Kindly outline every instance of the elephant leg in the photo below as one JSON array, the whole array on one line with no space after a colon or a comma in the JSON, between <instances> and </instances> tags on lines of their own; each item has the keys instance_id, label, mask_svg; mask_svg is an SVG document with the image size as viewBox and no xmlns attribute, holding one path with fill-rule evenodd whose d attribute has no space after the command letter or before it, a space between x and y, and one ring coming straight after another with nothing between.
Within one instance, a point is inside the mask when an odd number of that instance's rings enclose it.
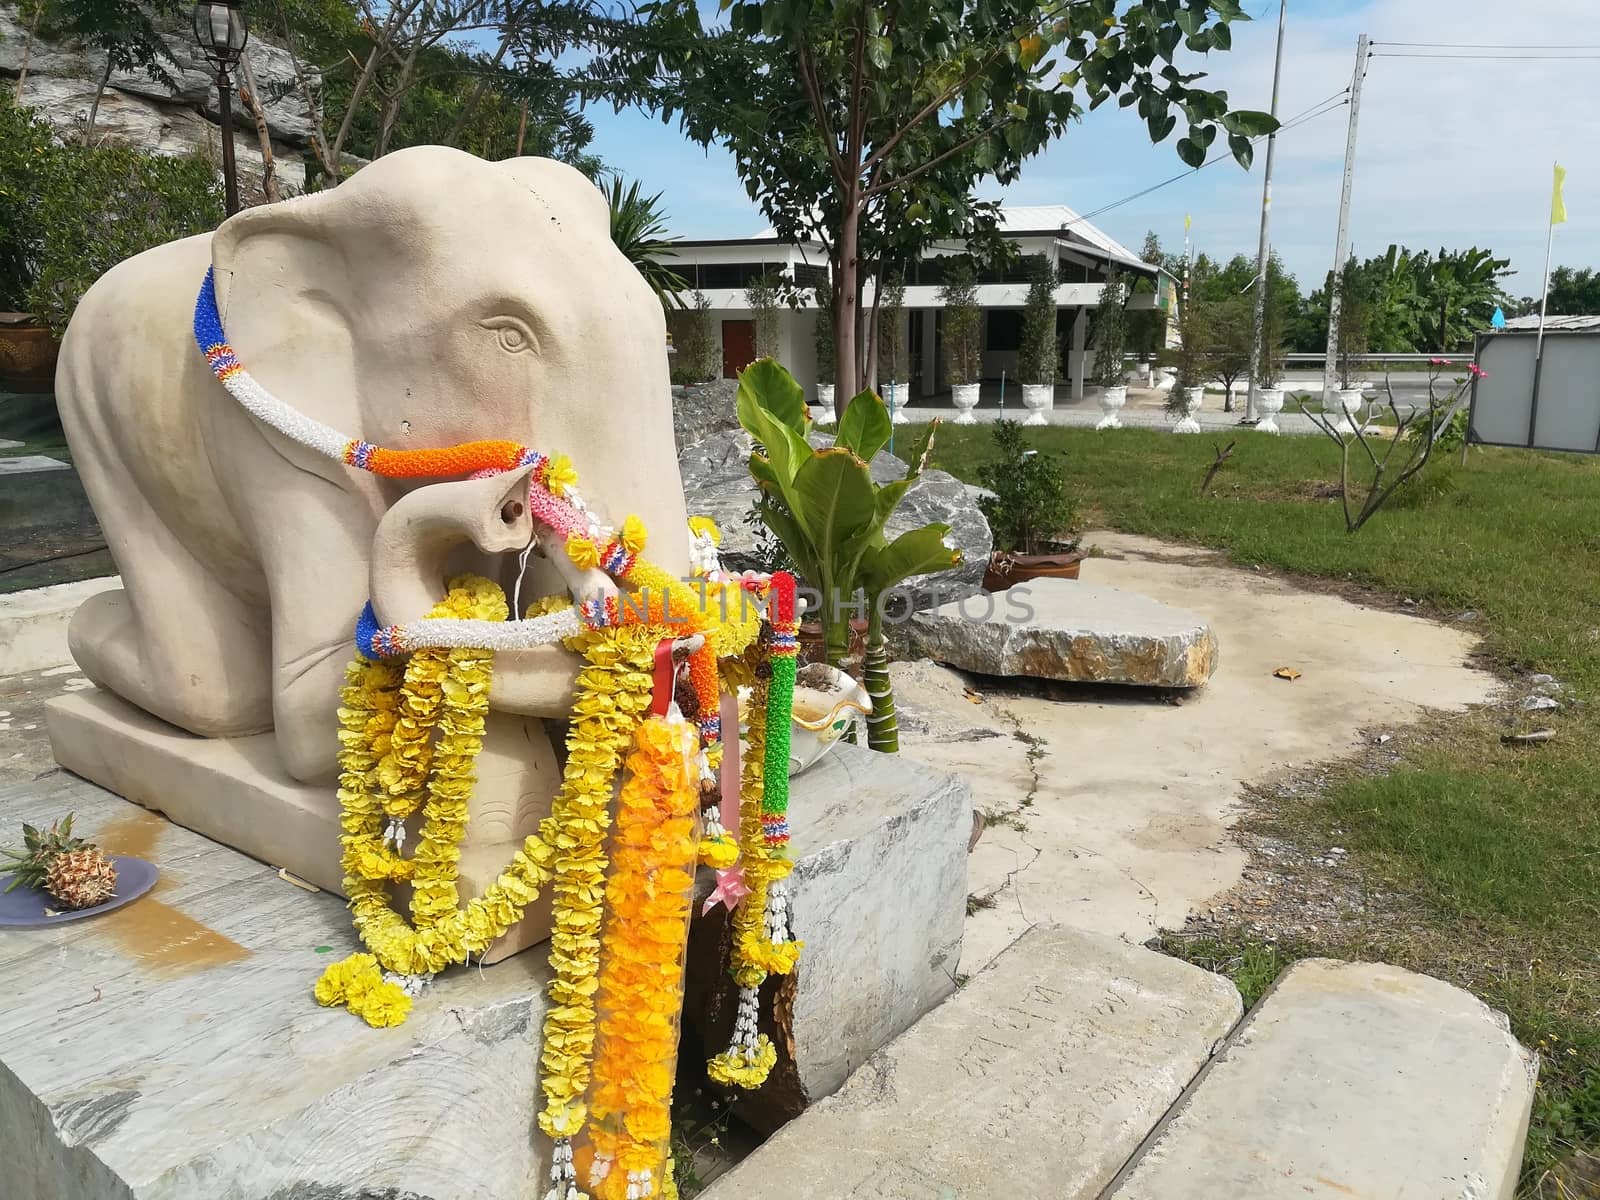
<instances>
[{"instance_id":1,"label":"elephant leg","mask_svg":"<svg viewBox=\"0 0 1600 1200\"><path fill-rule=\"evenodd\" d=\"M351 499L332 492L332 485L318 483L309 490L278 489L278 500L264 516L276 525L277 535L256 540L262 548L271 600L271 705L280 758L290 776L305 783L328 783L336 777L338 748L336 713L344 669L353 657L355 624L368 595L367 555L370 532L360 533L347 513L330 511L322 501Z\"/></svg>"},{"instance_id":2,"label":"elephant leg","mask_svg":"<svg viewBox=\"0 0 1600 1200\"><path fill-rule=\"evenodd\" d=\"M89 679L147 711L194 734L210 737L240 736L265 731L273 722L267 678L268 638L263 612L231 593L183 545L141 495L136 484L116 466L98 462L96 470L84 470L85 482L120 570L123 588L98 594L79 607L69 626L69 649Z\"/></svg>"}]
</instances>

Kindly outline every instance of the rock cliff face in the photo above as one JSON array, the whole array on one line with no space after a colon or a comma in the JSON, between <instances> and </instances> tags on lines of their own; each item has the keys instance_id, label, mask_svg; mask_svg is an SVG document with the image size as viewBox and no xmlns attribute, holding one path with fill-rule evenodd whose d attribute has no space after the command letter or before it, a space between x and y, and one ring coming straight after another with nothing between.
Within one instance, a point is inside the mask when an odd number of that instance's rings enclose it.
<instances>
[{"instance_id":1,"label":"rock cliff face","mask_svg":"<svg viewBox=\"0 0 1600 1200\"><path fill-rule=\"evenodd\" d=\"M200 150L220 164L220 133L215 76L190 32L186 29L162 34L172 60L165 68L178 85L176 93L141 73L112 72L97 115L94 134L158 153L175 155ZM0 86L14 95L26 54L27 72L20 99L62 130L80 130L92 105L105 60L103 54L72 42L39 35L29 38L27 25L12 0L0 0ZM252 33L244 52L254 74L272 143L277 178L285 195L303 191L314 115L297 84L291 54ZM251 112L235 97L233 121L241 200L245 203L259 202L263 158ZM314 72L307 77L314 96L317 80ZM234 72L236 87L242 80L242 72Z\"/></svg>"}]
</instances>

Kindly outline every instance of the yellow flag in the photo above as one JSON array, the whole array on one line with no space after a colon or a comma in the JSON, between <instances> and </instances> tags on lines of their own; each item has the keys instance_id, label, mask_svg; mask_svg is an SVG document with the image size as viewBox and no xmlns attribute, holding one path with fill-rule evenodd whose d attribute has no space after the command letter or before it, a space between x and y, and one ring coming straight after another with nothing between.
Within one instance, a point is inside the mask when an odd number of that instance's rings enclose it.
<instances>
[{"instance_id":1,"label":"yellow flag","mask_svg":"<svg viewBox=\"0 0 1600 1200\"><path fill-rule=\"evenodd\" d=\"M1188 233L1191 227L1192 219L1190 215L1186 214L1184 221L1185 232Z\"/></svg>"},{"instance_id":2,"label":"yellow flag","mask_svg":"<svg viewBox=\"0 0 1600 1200\"><path fill-rule=\"evenodd\" d=\"M1554 167L1554 180L1550 223L1553 225L1567 222L1567 215L1563 194L1563 187L1566 174L1566 169L1557 163Z\"/></svg>"}]
</instances>

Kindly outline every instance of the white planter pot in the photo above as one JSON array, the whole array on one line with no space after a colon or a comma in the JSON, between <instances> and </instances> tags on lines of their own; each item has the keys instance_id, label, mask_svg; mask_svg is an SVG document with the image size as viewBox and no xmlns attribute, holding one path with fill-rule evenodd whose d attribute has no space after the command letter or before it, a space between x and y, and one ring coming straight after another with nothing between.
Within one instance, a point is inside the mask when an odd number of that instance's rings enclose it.
<instances>
[{"instance_id":1,"label":"white planter pot","mask_svg":"<svg viewBox=\"0 0 1600 1200\"><path fill-rule=\"evenodd\" d=\"M962 425L972 425L976 423L973 413L979 402L980 384L975 383L952 384L952 401L958 412L953 424Z\"/></svg>"},{"instance_id":2,"label":"white planter pot","mask_svg":"<svg viewBox=\"0 0 1600 1200\"><path fill-rule=\"evenodd\" d=\"M1117 385L1103 388L1099 397L1099 404L1104 415L1094 428L1098 430L1117 428L1122 428L1118 414L1126 404L1126 385Z\"/></svg>"},{"instance_id":3,"label":"white planter pot","mask_svg":"<svg viewBox=\"0 0 1600 1200\"><path fill-rule=\"evenodd\" d=\"M826 426L832 424L834 419L835 385L818 383L816 387L817 404L813 406L811 411L812 419L815 424Z\"/></svg>"},{"instance_id":4,"label":"white planter pot","mask_svg":"<svg viewBox=\"0 0 1600 1200\"><path fill-rule=\"evenodd\" d=\"M1175 433L1201 433L1201 427L1196 417L1203 405L1204 387L1185 387L1183 391L1184 408L1182 417L1173 428Z\"/></svg>"},{"instance_id":5,"label":"white planter pot","mask_svg":"<svg viewBox=\"0 0 1600 1200\"><path fill-rule=\"evenodd\" d=\"M1335 431L1341 433L1354 433L1357 429L1354 419L1363 406L1364 402L1361 387L1341 388L1324 392L1323 409Z\"/></svg>"},{"instance_id":6,"label":"white planter pot","mask_svg":"<svg viewBox=\"0 0 1600 1200\"><path fill-rule=\"evenodd\" d=\"M1263 388L1258 391L1257 400L1258 423L1255 427L1256 431L1277 434L1280 430L1275 418L1283 410L1284 398L1282 388Z\"/></svg>"},{"instance_id":7,"label":"white planter pot","mask_svg":"<svg viewBox=\"0 0 1600 1200\"><path fill-rule=\"evenodd\" d=\"M1029 415L1024 424L1030 426L1041 426L1047 424L1044 413L1052 409L1055 389L1053 384L1022 384L1023 405L1029 410Z\"/></svg>"},{"instance_id":8,"label":"white planter pot","mask_svg":"<svg viewBox=\"0 0 1600 1200\"><path fill-rule=\"evenodd\" d=\"M904 382L883 386L881 393L884 403L890 409L893 424L899 425L909 423L909 418L904 411L909 401L909 385Z\"/></svg>"},{"instance_id":9,"label":"white planter pot","mask_svg":"<svg viewBox=\"0 0 1600 1200\"><path fill-rule=\"evenodd\" d=\"M1155 390L1162 391L1168 391L1176 385L1176 376L1170 372L1160 371L1154 376L1152 385Z\"/></svg>"}]
</instances>

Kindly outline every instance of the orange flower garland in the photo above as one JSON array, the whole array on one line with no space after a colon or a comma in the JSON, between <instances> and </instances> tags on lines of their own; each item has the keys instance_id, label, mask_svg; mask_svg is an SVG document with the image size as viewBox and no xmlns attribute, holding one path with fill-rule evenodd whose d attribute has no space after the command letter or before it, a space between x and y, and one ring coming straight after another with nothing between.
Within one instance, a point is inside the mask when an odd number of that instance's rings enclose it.
<instances>
[{"instance_id":1,"label":"orange flower garland","mask_svg":"<svg viewBox=\"0 0 1600 1200\"><path fill-rule=\"evenodd\" d=\"M593 1071L591 1138L594 1155L589 1182L597 1200L650 1200L664 1187L670 1129L670 1107L683 995L682 964L692 904L695 845L694 814L699 790L691 766L698 743L692 726L681 719L652 719L639 726L635 750L626 763L631 774L619 797L607 895L606 958L599 979L599 1040Z\"/></svg>"}]
</instances>

